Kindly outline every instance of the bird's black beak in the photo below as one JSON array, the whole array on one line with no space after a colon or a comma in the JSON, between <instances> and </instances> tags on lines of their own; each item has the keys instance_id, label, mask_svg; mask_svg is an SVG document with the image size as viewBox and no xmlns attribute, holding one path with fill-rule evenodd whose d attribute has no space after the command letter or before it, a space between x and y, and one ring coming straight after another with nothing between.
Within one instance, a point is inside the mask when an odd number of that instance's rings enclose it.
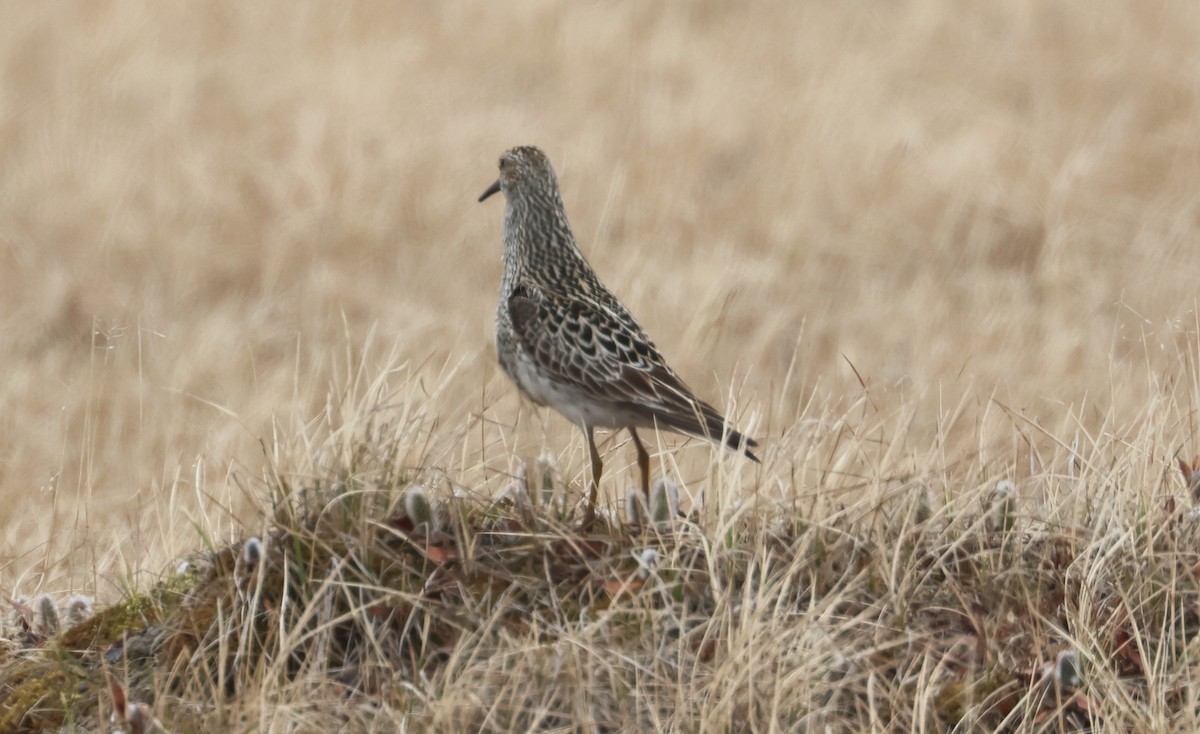
<instances>
[{"instance_id":1,"label":"bird's black beak","mask_svg":"<svg viewBox=\"0 0 1200 734\"><path fill-rule=\"evenodd\" d=\"M498 178L492 185L487 188L479 198L478 201L482 202L488 198L501 190L500 180Z\"/></svg>"}]
</instances>

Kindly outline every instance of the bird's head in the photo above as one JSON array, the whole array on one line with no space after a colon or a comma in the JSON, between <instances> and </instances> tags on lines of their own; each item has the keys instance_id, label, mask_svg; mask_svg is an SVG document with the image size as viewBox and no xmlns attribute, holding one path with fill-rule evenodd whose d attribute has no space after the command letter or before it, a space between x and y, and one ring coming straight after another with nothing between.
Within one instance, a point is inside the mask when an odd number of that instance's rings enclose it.
<instances>
[{"instance_id":1,"label":"bird's head","mask_svg":"<svg viewBox=\"0 0 1200 734\"><path fill-rule=\"evenodd\" d=\"M543 151L533 146L521 146L504 151L499 160L499 178L479 198L480 203L497 192L503 191L507 197L529 191L538 191L551 192L557 190L557 181L549 159Z\"/></svg>"}]
</instances>

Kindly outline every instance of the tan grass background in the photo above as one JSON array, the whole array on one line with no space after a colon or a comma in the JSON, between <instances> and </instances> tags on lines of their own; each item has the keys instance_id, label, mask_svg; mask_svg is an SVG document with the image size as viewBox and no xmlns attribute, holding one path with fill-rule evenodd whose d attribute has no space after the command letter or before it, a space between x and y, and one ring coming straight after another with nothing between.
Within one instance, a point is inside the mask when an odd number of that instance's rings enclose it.
<instances>
[{"instance_id":1,"label":"tan grass background","mask_svg":"<svg viewBox=\"0 0 1200 734\"><path fill-rule=\"evenodd\" d=\"M783 437L816 406L855 403L866 381L874 406L908 405L929 451L948 412L981 429L990 420L1011 433L1020 416L1065 430L1117 435L1165 394L1178 412L1161 450L1193 450L1200 221L1200 5L1191 2L916 0L909 2L606 2L196 3L6 3L0 11L0 541L0 589L113 588L113 577L153 568L200 543L192 523L216 535L255 524L248 497L270 454L302 455L320 413L360 383L387 382L424 407L433 436L422 469L474 488L498 487L514 453L558 452L570 477L585 467L577 435L562 419L523 408L494 363L491 330L500 264L500 203L476 204L504 147L535 142L555 160L577 236L593 263L697 391L735 410L765 444L766 473L786 478L793 458ZM630 482L625 451L612 455L613 475ZM1027 448L995 459L1020 472ZM681 460L705 461L707 450L689 447Z\"/></svg>"}]
</instances>

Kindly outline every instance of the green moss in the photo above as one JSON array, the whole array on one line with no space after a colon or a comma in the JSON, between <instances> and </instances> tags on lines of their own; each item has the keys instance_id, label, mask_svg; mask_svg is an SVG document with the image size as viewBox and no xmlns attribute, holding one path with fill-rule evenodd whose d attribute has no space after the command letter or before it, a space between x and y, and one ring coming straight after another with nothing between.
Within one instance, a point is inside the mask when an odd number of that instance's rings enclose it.
<instances>
[{"instance_id":1,"label":"green moss","mask_svg":"<svg viewBox=\"0 0 1200 734\"><path fill-rule=\"evenodd\" d=\"M94 663L106 648L167 618L198 580L197 574L189 573L171 575L146 593L133 592L116 604L99 611L46 643L40 657L27 657L0 667L0 690L8 690L8 694L0 703L0 732L38 731L59 726L69 719L77 719L81 708L92 705L107 693L106 684Z\"/></svg>"},{"instance_id":2,"label":"green moss","mask_svg":"<svg viewBox=\"0 0 1200 734\"><path fill-rule=\"evenodd\" d=\"M27 665L19 666L11 676L7 676L8 681L18 681L0 707L0 731L11 732L40 731L61 725L65 719L66 711L78 696L76 684L80 679L73 671L41 661L27 661Z\"/></svg>"},{"instance_id":3,"label":"green moss","mask_svg":"<svg viewBox=\"0 0 1200 734\"><path fill-rule=\"evenodd\" d=\"M59 639L61 646L69 650L89 650L115 643L129 634L143 630L150 624L161 621L177 606L182 598L197 582L196 574L189 572L170 576L146 593L133 592L119 602L94 614L65 632Z\"/></svg>"}]
</instances>

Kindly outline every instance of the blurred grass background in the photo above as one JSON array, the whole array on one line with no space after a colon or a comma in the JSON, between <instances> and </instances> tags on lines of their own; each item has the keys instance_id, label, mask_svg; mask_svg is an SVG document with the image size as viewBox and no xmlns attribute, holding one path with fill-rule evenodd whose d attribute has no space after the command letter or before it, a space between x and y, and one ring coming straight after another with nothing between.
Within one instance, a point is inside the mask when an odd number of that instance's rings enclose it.
<instances>
[{"instance_id":1,"label":"blurred grass background","mask_svg":"<svg viewBox=\"0 0 1200 734\"><path fill-rule=\"evenodd\" d=\"M0 574L1 588L95 584L109 571L151 566L199 544L193 525L218 528L245 503L245 478L262 473L270 447L295 441L355 377L399 368L441 430L428 461L458 481L486 483L508 471L511 455L553 449L575 475L586 467L574 430L555 415L530 414L493 363L492 326L501 255L500 203L475 204L505 147L537 143L553 158L581 248L698 392L723 406L731 395L782 476L791 457L770 447L812 404L861 394L858 371L877 403L911 398L933 444L940 418L956 404L978 424L993 417L1113 431L1163 393L1178 396L1180 436L1193 437L1200 213L1199 4L1179 1L1062 3L923 0L899 3L541 2L192 3L111 1L6 4L0 11Z\"/></svg>"}]
</instances>

